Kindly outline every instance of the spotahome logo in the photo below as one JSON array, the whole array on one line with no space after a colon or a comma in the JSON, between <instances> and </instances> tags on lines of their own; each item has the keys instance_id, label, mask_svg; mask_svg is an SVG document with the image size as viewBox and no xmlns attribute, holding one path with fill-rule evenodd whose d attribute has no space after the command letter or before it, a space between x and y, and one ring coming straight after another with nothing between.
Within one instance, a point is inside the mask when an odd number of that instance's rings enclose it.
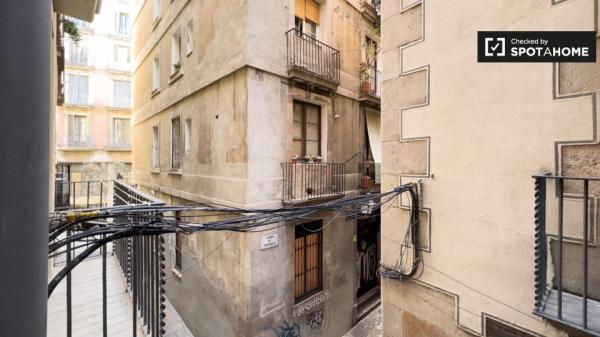
<instances>
[{"instance_id":1,"label":"spotahome logo","mask_svg":"<svg viewBox=\"0 0 600 337\"><path fill-rule=\"evenodd\" d=\"M478 31L478 62L596 62L596 43L595 32L591 31L508 31L504 32L496 31Z\"/></svg>"}]
</instances>

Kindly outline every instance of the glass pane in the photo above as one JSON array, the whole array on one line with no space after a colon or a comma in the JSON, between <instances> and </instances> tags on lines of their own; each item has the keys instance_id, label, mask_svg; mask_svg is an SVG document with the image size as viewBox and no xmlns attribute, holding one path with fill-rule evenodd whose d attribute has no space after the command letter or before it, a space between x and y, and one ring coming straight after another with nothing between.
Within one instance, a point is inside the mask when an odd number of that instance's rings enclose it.
<instances>
[{"instance_id":1,"label":"glass pane","mask_svg":"<svg viewBox=\"0 0 600 337\"><path fill-rule=\"evenodd\" d=\"M302 106L300 103L294 102L293 120L296 121L302 121Z\"/></svg>"},{"instance_id":2,"label":"glass pane","mask_svg":"<svg viewBox=\"0 0 600 337\"><path fill-rule=\"evenodd\" d=\"M306 141L306 154L315 156L320 154L319 151L319 143L315 141Z\"/></svg>"},{"instance_id":3,"label":"glass pane","mask_svg":"<svg viewBox=\"0 0 600 337\"><path fill-rule=\"evenodd\" d=\"M293 135L294 139L301 139L302 137L302 127L301 122L297 121L294 121L293 126Z\"/></svg>"},{"instance_id":4,"label":"glass pane","mask_svg":"<svg viewBox=\"0 0 600 337\"><path fill-rule=\"evenodd\" d=\"M302 153L302 144L300 140L294 140L293 143L293 154L300 156L301 156L305 155Z\"/></svg>"},{"instance_id":5,"label":"glass pane","mask_svg":"<svg viewBox=\"0 0 600 337\"><path fill-rule=\"evenodd\" d=\"M309 123L319 123L319 107L317 106L311 105L307 105L306 112L306 116L308 124Z\"/></svg>"},{"instance_id":6,"label":"glass pane","mask_svg":"<svg viewBox=\"0 0 600 337\"><path fill-rule=\"evenodd\" d=\"M319 131L318 124L315 124L307 123L306 128L306 139L312 141L318 141L319 139Z\"/></svg>"}]
</instances>

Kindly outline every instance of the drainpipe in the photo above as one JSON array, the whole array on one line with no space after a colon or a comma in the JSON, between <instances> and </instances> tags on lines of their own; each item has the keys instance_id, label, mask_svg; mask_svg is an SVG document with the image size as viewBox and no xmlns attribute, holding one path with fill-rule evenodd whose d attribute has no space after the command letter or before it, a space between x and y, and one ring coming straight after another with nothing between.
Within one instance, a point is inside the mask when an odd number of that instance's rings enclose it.
<instances>
[{"instance_id":1,"label":"drainpipe","mask_svg":"<svg viewBox=\"0 0 600 337\"><path fill-rule=\"evenodd\" d=\"M0 92L0 301L0 336L19 337L46 336L47 288L47 254L49 191L49 153L51 106L56 102L51 102L51 68L52 0L0 0L0 30L2 34L2 46L0 50L0 77L2 81Z\"/></svg>"}]
</instances>

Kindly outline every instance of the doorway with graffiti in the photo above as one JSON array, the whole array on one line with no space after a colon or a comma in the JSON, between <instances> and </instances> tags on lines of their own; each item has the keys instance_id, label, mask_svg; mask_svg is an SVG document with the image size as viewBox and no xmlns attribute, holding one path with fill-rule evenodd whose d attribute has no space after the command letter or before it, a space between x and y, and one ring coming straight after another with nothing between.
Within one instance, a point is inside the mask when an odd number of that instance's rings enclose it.
<instances>
[{"instance_id":1,"label":"doorway with graffiti","mask_svg":"<svg viewBox=\"0 0 600 337\"><path fill-rule=\"evenodd\" d=\"M379 279L377 271L379 267L380 253L380 216L378 212L375 214L371 214L367 217L357 220L356 260L357 266L357 285L356 292L357 314L357 322L378 306L380 302Z\"/></svg>"}]
</instances>

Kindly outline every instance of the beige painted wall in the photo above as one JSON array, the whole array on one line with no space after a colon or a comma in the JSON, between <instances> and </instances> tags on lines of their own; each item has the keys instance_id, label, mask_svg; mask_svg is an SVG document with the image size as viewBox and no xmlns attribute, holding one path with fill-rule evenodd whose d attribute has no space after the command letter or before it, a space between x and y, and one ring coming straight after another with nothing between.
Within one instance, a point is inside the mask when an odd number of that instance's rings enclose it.
<instances>
[{"instance_id":1,"label":"beige painted wall","mask_svg":"<svg viewBox=\"0 0 600 337\"><path fill-rule=\"evenodd\" d=\"M383 282L384 336L462 336L482 334L482 318L490 315L545 336L565 335L531 313L534 307L534 265L533 182L531 175L541 170L555 171L563 166L554 151L555 142L595 140L593 130L596 105L591 102L599 89L595 76L585 82L576 78L585 73L597 74L598 63L586 65L560 65L560 83L553 83L554 65L547 63L477 63L475 36L479 30L593 30L598 19L593 0L572 0L557 4L544 0L520 2L499 1L489 2L458 1L450 2L392 0L383 2L383 60L384 78L382 103L383 189L402 183L423 179L424 192L423 205L429 215L422 225L431 235L422 239L429 249L424 254L423 271L418 280L399 283L388 280ZM407 221L407 212L398 205L385 213L382 221L383 263L394 265ZM592 89L593 94L566 97L552 91L556 87L581 94Z\"/></svg>"}]
</instances>

